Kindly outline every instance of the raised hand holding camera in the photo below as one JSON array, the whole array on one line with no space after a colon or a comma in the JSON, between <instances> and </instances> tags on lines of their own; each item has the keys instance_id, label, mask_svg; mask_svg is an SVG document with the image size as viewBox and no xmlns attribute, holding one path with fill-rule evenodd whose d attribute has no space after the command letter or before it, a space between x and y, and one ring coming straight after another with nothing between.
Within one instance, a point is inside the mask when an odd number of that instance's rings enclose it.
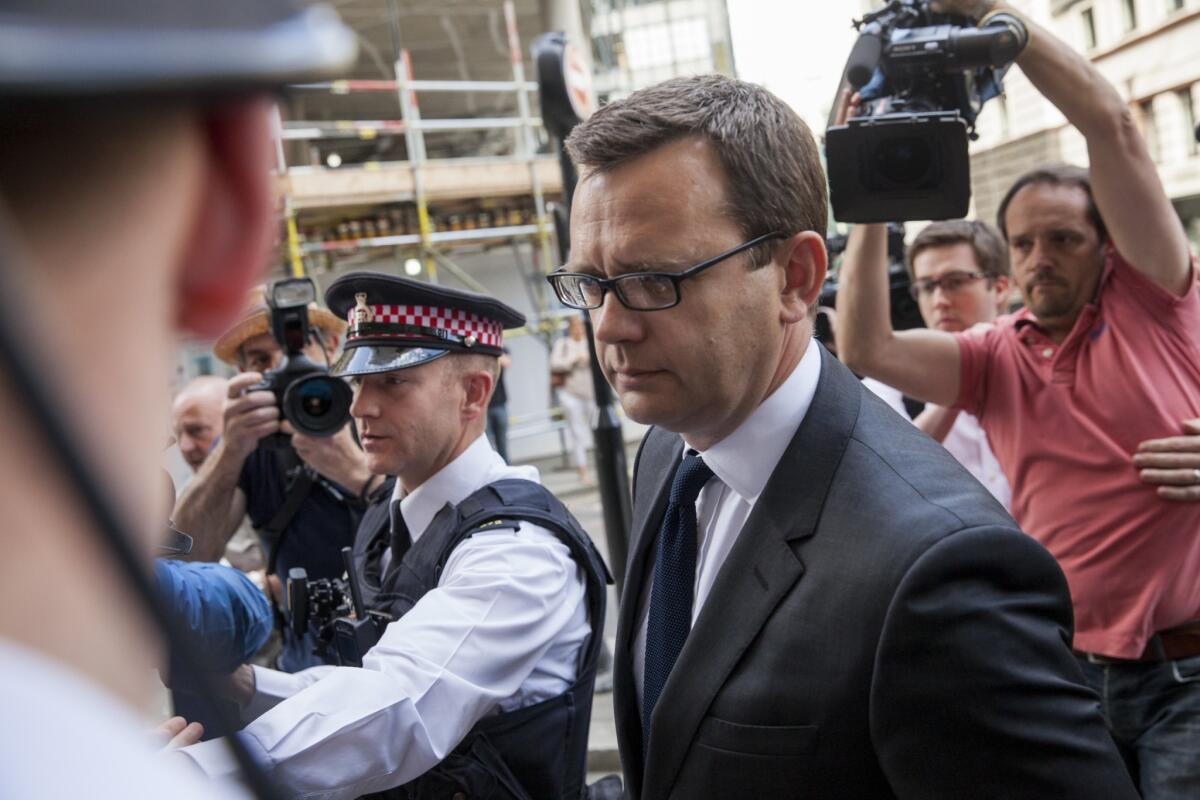
<instances>
[{"instance_id":1,"label":"raised hand holding camera","mask_svg":"<svg viewBox=\"0 0 1200 800\"><path fill-rule=\"evenodd\" d=\"M349 426L344 426L331 436L318 436L297 432L290 422L285 421L280 424L280 432L291 437L291 443L298 456L322 475L343 487L355 491L367 487L372 478L372 474L367 467L362 451L353 439Z\"/></svg>"},{"instance_id":2,"label":"raised hand holding camera","mask_svg":"<svg viewBox=\"0 0 1200 800\"><path fill-rule=\"evenodd\" d=\"M958 14L977 21L1001 5L995 0L933 0L930 4L933 11L943 13Z\"/></svg>"},{"instance_id":3,"label":"raised hand holding camera","mask_svg":"<svg viewBox=\"0 0 1200 800\"><path fill-rule=\"evenodd\" d=\"M343 380L329 376L327 367L316 364L305 355L304 350L316 329L309 325L308 308L315 298L315 287L309 278L279 280L269 286L265 298L269 310L271 333L282 349L284 355L278 367L263 373L261 383L249 388L272 392L281 413L292 425L294 429L312 436L332 436L344 427L349 418L352 391ZM267 441L282 448L291 444L285 435Z\"/></svg>"},{"instance_id":4,"label":"raised hand holding camera","mask_svg":"<svg viewBox=\"0 0 1200 800\"><path fill-rule=\"evenodd\" d=\"M280 412L275 396L272 392L255 388L262 385L263 377L261 373L251 371L240 374L231 379L228 386L229 397L224 406L224 427L221 439L223 447L243 459L256 448L263 437L280 432Z\"/></svg>"},{"instance_id":5,"label":"raised hand holding camera","mask_svg":"<svg viewBox=\"0 0 1200 800\"><path fill-rule=\"evenodd\" d=\"M866 113L829 128L826 143L832 206L837 220L848 222L877 222L914 219L943 219L964 216L969 205L970 191L967 140L974 137L974 123L985 101L1001 93L1003 75L1027 41L1026 27L1017 17L1006 13L990 14L981 28L969 24L977 13L995 5L972 0L939 4L924 0L893 0L855 23L861 34L846 63L845 78L861 99Z\"/></svg>"}]
</instances>

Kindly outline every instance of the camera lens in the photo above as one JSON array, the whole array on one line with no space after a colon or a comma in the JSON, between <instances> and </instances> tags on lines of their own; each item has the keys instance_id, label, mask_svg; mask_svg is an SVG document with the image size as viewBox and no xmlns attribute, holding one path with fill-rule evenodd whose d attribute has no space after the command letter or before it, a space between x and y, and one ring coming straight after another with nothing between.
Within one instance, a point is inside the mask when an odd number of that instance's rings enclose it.
<instances>
[{"instance_id":1,"label":"camera lens","mask_svg":"<svg viewBox=\"0 0 1200 800\"><path fill-rule=\"evenodd\" d=\"M875 166L879 174L895 185L906 186L926 180L934 159L928 142L920 138L907 136L891 139L880 143L875 155Z\"/></svg>"},{"instance_id":2,"label":"camera lens","mask_svg":"<svg viewBox=\"0 0 1200 800\"><path fill-rule=\"evenodd\" d=\"M349 418L349 409L352 399L352 392L343 380L326 375L316 375L294 381L285 393L283 400L283 413L297 430L311 435L326 436L337 433Z\"/></svg>"},{"instance_id":3,"label":"camera lens","mask_svg":"<svg viewBox=\"0 0 1200 800\"><path fill-rule=\"evenodd\" d=\"M299 402L306 415L319 418L327 413L332 404L332 393L326 384L311 383L299 392Z\"/></svg>"}]
</instances>

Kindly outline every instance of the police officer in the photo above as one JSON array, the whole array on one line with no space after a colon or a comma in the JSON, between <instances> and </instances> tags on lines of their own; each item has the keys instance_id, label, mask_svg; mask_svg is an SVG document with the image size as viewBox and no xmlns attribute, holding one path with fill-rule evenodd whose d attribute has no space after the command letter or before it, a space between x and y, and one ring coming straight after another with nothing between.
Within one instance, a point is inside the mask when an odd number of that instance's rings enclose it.
<instances>
[{"instance_id":1,"label":"police officer","mask_svg":"<svg viewBox=\"0 0 1200 800\"><path fill-rule=\"evenodd\" d=\"M485 796L484 786L497 786L490 798L579 798L582 788L595 665L603 631L605 568L582 529L561 504L539 484L536 468L507 466L484 437L487 407L497 378L502 330L524 324L522 315L493 298L386 275L365 273L342 276L327 289L328 307L350 322L344 353L333 373L355 377L354 414L371 470L398 478L392 498L369 509L358 532L354 551L369 608L393 618L362 659L362 669L318 667L293 675L247 666L234 676L248 715L262 714L246 728L248 743L288 792L343 799L403 786L409 797ZM215 743L201 743L185 750L208 774L222 775L225 762Z\"/></svg>"}]
</instances>

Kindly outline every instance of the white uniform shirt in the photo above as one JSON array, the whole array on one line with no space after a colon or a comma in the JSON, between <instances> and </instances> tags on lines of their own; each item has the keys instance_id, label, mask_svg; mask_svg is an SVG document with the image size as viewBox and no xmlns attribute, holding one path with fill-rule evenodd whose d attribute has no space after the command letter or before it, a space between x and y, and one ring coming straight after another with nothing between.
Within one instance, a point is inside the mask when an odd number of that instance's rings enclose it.
<instances>
[{"instance_id":1,"label":"white uniform shirt","mask_svg":"<svg viewBox=\"0 0 1200 800\"><path fill-rule=\"evenodd\" d=\"M1011 504L1011 489L990 447L985 433L976 417L964 411L959 413L951 429L941 444L1009 511Z\"/></svg>"},{"instance_id":2,"label":"white uniform shirt","mask_svg":"<svg viewBox=\"0 0 1200 800\"><path fill-rule=\"evenodd\" d=\"M437 765L483 716L535 704L563 693L575 680L581 649L590 634L583 574L563 543L545 529L523 522L519 530L499 529L477 533L453 550L436 586L405 615L387 627L379 643L365 655L363 668L320 666L292 675L255 667L257 695L247 712L267 710L244 730L246 743L290 797L351 798L407 783ZM401 500L401 511L415 543L445 503L458 503L485 485L504 478L539 479L536 468L507 466L481 435L462 455ZM209 741L184 749L208 775L222 775L233 767L221 744Z\"/></svg>"},{"instance_id":3,"label":"white uniform shirt","mask_svg":"<svg viewBox=\"0 0 1200 800\"><path fill-rule=\"evenodd\" d=\"M156 752L158 746L144 724L120 700L64 664L18 644L0 638L0 798L87 798L91 800L127 800L131 798L170 798L174 800L229 800L246 797L232 785L215 786L204 780L175 756Z\"/></svg>"},{"instance_id":4,"label":"white uniform shirt","mask_svg":"<svg viewBox=\"0 0 1200 800\"><path fill-rule=\"evenodd\" d=\"M695 590L692 614L693 626L704 605L719 571L771 475L804 418L815 394L820 375L821 355L814 339L789 377L733 432L700 455L714 474L701 491L697 500L698 543ZM650 593L653 574L645 583L639 609L640 623L633 647L635 688L640 708L643 689L645 651Z\"/></svg>"}]
</instances>

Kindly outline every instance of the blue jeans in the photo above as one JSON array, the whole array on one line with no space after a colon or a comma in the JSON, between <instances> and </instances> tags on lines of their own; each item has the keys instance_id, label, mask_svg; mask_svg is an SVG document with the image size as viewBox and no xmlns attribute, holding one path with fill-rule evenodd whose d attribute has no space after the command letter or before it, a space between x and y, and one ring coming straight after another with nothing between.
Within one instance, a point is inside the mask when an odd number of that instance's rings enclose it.
<instances>
[{"instance_id":1,"label":"blue jeans","mask_svg":"<svg viewBox=\"0 0 1200 800\"><path fill-rule=\"evenodd\" d=\"M1194 800L1200 797L1200 656L1161 662L1092 663L1083 656L1077 656L1088 684L1100 697L1102 714L1112 736L1145 800Z\"/></svg>"}]
</instances>

